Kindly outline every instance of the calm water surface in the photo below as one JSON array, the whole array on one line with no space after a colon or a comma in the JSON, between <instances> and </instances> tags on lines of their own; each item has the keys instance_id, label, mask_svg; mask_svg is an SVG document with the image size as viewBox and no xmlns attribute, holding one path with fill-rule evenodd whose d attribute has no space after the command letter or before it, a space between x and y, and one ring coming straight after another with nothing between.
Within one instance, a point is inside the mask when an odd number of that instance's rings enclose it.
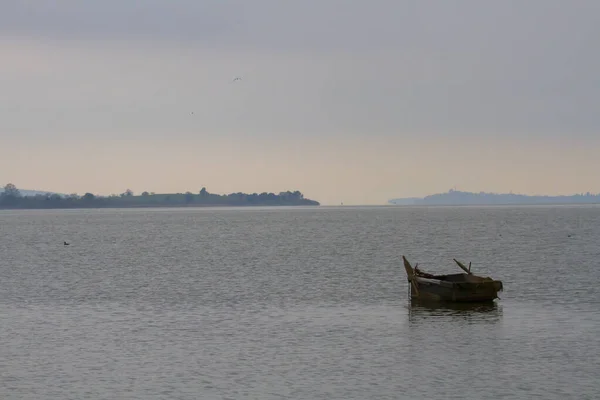
<instances>
[{"instance_id":1,"label":"calm water surface","mask_svg":"<svg viewBox=\"0 0 600 400\"><path fill-rule=\"evenodd\" d=\"M235 209L0 211L0 399L499 399L600 399L600 207L564 207L420 207ZM503 280L505 291L493 307L445 308L411 304L401 254L430 272L459 272L451 258L472 261L474 272Z\"/></svg>"}]
</instances>

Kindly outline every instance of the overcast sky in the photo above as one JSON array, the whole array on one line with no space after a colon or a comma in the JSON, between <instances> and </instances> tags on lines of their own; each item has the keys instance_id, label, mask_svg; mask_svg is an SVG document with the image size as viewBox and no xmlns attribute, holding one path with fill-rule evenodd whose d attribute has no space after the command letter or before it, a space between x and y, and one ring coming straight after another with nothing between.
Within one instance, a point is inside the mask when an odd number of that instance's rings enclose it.
<instances>
[{"instance_id":1,"label":"overcast sky","mask_svg":"<svg viewBox=\"0 0 600 400\"><path fill-rule=\"evenodd\" d=\"M298 190L326 204L381 204L394 197L426 195L456 187L463 190L559 194L600 190L597 172L600 168L600 1L540 0L518 1L288 0L144 0L75 0L45 1L3 0L0 4L0 180L23 188L99 194L122 193L126 188L159 192L197 190L205 185L211 193Z\"/></svg>"}]
</instances>

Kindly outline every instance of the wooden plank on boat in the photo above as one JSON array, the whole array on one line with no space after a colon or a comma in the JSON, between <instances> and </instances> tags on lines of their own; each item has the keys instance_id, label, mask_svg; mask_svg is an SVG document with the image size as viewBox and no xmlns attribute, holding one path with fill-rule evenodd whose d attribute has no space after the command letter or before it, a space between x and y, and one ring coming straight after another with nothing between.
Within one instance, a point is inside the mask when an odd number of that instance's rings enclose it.
<instances>
[{"instance_id":1,"label":"wooden plank on boat","mask_svg":"<svg viewBox=\"0 0 600 400\"><path fill-rule=\"evenodd\" d=\"M461 269L463 269L467 274L472 275L471 270L470 272L471 263L469 263L469 268L466 267L466 266L456 259L453 259Z\"/></svg>"},{"instance_id":2,"label":"wooden plank on boat","mask_svg":"<svg viewBox=\"0 0 600 400\"><path fill-rule=\"evenodd\" d=\"M443 281L440 280L421 277L417 277L415 280L419 283L422 284L435 285L449 288L453 288L455 284L455 283Z\"/></svg>"},{"instance_id":3,"label":"wooden plank on boat","mask_svg":"<svg viewBox=\"0 0 600 400\"><path fill-rule=\"evenodd\" d=\"M416 296L418 297L419 295L418 283L416 282L414 278L415 278L414 270L406 258L403 255L403 261L404 265L408 278L408 279L411 284L411 286L414 290Z\"/></svg>"},{"instance_id":4,"label":"wooden plank on boat","mask_svg":"<svg viewBox=\"0 0 600 400\"><path fill-rule=\"evenodd\" d=\"M414 275L414 271L412 267L406 258L403 255L403 262L407 275L409 278L410 280Z\"/></svg>"}]
</instances>

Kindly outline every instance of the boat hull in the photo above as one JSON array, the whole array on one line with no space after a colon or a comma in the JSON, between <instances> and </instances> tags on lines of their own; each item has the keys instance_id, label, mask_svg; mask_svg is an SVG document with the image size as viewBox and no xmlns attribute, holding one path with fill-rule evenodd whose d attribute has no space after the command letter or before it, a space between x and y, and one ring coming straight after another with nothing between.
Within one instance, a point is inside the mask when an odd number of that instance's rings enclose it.
<instances>
[{"instance_id":1,"label":"boat hull","mask_svg":"<svg viewBox=\"0 0 600 400\"><path fill-rule=\"evenodd\" d=\"M470 263L468 268L461 263L455 260L457 263L466 273L445 275L434 275L425 273L411 266L407 259L403 256L404 267L405 267L410 288L410 292L411 298L416 299L446 302L457 302L468 303L491 302L498 298L498 292L503 291L503 285L501 281L495 280L488 277L477 276L471 273L470 268Z\"/></svg>"},{"instance_id":2,"label":"boat hull","mask_svg":"<svg viewBox=\"0 0 600 400\"><path fill-rule=\"evenodd\" d=\"M423 300L450 302L491 302L498 298L498 292L502 290L502 284L500 281L478 282L448 282L418 277L414 276L411 282L411 298L417 298Z\"/></svg>"}]
</instances>

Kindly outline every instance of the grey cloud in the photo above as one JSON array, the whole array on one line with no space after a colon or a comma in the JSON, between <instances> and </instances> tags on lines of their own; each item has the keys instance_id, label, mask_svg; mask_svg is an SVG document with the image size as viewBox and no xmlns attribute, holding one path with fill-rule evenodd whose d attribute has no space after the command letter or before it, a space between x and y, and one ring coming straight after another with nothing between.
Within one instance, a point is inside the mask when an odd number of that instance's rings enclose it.
<instances>
[{"instance_id":1,"label":"grey cloud","mask_svg":"<svg viewBox=\"0 0 600 400\"><path fill-rule=\"evenodd\" d=\"M597 111L600 62L597 40L600 36L600 3L596 0L508 0L492 2L477 0L450 1L394 0L363 1L341 0L203 0L114 0L92 1L73 0L28 2L20 0L4 0L0 6L0 33L5 36L92 40L157 41L229 51L280 55L290 53L306 58L330 57L333 61L341 52L348 62L331 62L339 71L324 65L308 72L285 62L292 79L277 82L283 89L270 93L264 89L265 83L254 83L252 102L241 104L246 120L257 121L257 107L265 112L256 130L275 123L273 115L264 110L279 110L281 127L295 118L311 125L311 129L376 131L449 132L528 132L532 134L597 134L600 123ZM294 100L294 108L282 101L281 93L299 93ZM282 65L269 66L262 62L262 78L266 78ZM156 75L164 79L191 79L192 75L165 76L155 67ZM211 114L218 126L224 118L218 110ZM320 107L306 105L317 98ZM313 89L302 96L301 86ZM187 82L168 82L184 88ZM240 70L245 69L240 55Z\"/></svg>"},{"instance_id":2,"label":"grey cloud","mask_svg":"<svg viewBox=\"0 0 600 400\"><path fill-rule=\"evenodd\" d=\"M380 1L368 6L366 2L354 2L342 0L296 1L258 0L254 1L236 0L176 0L172 1L156 0L137 1L127 0L32 2L9 0L0 5L0 30L2 34L75 39L132 39L190 41L212 45L225 45L234 47L275 48L283 49L298 47L319 48L367 46L380 45L382 41L392 42L395 38L395 32L410 21L402 18L404 9L414 8L409 4L404 6L394 1Z\"/></svg>"},{"instance_id":3,"label":"grey cloud","mask_svg":"<svg viewBox=\"0 0 600 400\"><path fill-rule=\"evenodd\" d=\"M127 0L119 1L112 0L100 1L79 1L67 0L52 2L30 2L9 0L0 6L0 30L6 35L17 35L53 38L80 39L176 39L209 38L214 35L227 30L227 24L223 23L227 8L210 2L175 1L171 2L154 0L138 1Z\"/></svg>"},{"instance_id":4,"label":"grey cloud","mask_svg":"<svg viewBox=\"0 0 600 400\"><path fill-rule=\"evenodd\" d=\"M281 50L297 47L356 50L383 47L401 53L405 51L480 51L486 54L492 47L504 52L547 45L562 46L575 40L592 40L599 30L598 21L599 3L594 0L546 0L487 2L472 0L455 1L387 0L362 1L342 0L316 0L294 1L268 0L174 0L170 1L160 0L72 0L33 2L18 0L4 0L0 6L0 31L6 35L30 35L48 37L84 38L123 38L165 40L187 40L235 46L275 47Z\"/></svg>"}]
</instances>

